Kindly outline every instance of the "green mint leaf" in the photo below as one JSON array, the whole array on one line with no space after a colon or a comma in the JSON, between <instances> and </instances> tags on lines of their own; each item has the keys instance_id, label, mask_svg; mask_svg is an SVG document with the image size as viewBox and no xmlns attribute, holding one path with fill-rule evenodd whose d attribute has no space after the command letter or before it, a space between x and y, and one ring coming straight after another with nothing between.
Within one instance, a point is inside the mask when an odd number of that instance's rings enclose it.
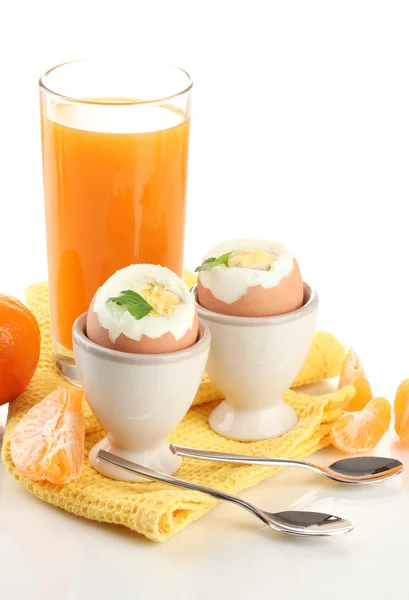
<instances>
[{"instance_id":1,"label":"green mint leaf","mask_svg":"<svg viewBox=\"0 0 409 600\"><path fill-rule=\"evenodd\" d=\"M106 303L111 302L121 306L125 307L128 312L137 320L141 319L151 312L152 307L149 303L145 301L143 297L137 293L131 290L125 290L121 292L119 296L109 298Z\"/></svg>"},{"instance_id":2,"label":"green mint leaf","mask_svg":"<svg viewBox=\"0 0 409 600\"><path fill-rule=\"evenodd\" d=\"M228 262L231 255L233 251L226 253L217 258L213 257L204 260L202 264L195 269L195 272L207 271L217 266L222 265L228 266Z\"/></svg>"}]
</instances>

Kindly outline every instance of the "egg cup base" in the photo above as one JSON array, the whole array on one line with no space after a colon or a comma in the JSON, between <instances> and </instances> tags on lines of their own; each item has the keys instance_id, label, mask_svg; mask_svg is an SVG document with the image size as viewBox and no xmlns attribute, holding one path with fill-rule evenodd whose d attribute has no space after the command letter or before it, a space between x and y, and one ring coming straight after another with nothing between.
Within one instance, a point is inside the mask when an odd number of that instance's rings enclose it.
<instances>
[{"instance_id":1,"label":"egg cup base","mask_svg":"<svg viewBox=\"0 0 409 600\"><path fill-rule=\"evenodd\" d=\"M129 482L141 482L150 483L149 479L133 474L101 460L97 457L99 450L105 450L115 455L145 467L170 475L174 474L180 467L182 462L181 457L174 455L170 450L168 441L166 440L155 448L143 451L134 451L130 449L119 448L112 443L107 436L93 446L89 454L89 459L92 467L104 476L108 477L115 480Z\"/></svg>"},{"instance_id":2,"label":"egg cup base","mask_svg":"<svg viewBox=\"0 0 409 600\"><path fill-rule=\"evenodd\" d=\"M213 431L227 438L240 441L250 442L277 437L289 431L297 424L298 418L295 410L282 400L280 400L271 407L266 409L244 410L238 410L232 407L226 399L213 410L209 417L209 424Z\"/></svg>"}]
</instances>

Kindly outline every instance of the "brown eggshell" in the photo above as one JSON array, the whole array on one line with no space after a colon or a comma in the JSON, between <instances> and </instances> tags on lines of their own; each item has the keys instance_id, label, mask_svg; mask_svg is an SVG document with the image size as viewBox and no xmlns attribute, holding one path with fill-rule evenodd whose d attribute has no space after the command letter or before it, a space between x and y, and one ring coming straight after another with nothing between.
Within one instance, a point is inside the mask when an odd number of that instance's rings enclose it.
<instances>
[{"instance_id":1,"label":"brown eggshell","mask_svg":"<svg viewBox=\"0 0 409 600\"><path fill-rule=\"evenodd\" d=\"M231 316L254 317L263 317L274 316L291 312L300 308L303 304L303 283L299 267L297 262L294 258L294 266L292 272L280 282L280 284L271 288L265 288L260 285L249 287L248 292L235 301L230 304L216 298L209 288L204 287L201 283L199 274L197 288L198 300L201 306L215 312Z\"/></svg>"},{"instance_id":2,"label":"brown eggshell","mask_svg":"<svg viewBox=\"0 0 409 600\"><path fill-rule=\"evenodd\" d=\"M183 337L178 340L176 340L172 333L168 332L157 338L151 338L145 335L139 340L132 339L121 333L114 343L110 340L108 330L101 326L96 313L93 309L92 303L87 315L86 332L89 339L93 342L101 346L114 350L137 354L156 354L173 352L182 350L192 345L196 342L198 334L198 317L196 311L192 328L187 330Z\"/></svg>"}]
</instances>

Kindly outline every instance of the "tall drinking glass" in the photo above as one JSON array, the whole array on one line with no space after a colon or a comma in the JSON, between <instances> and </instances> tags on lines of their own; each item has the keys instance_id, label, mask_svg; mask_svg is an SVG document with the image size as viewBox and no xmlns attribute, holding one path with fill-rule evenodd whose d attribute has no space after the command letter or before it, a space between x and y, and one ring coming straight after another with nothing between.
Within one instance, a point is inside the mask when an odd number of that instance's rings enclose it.
<instances>
[{"instance_id":1,"label":"tall drinking glass","mask_svg":"<svg viewBox=\"0 0 409 600\"><path fill-rule=\"evenodd\" d=\"M164 265L182 276L184 242L186 185L192 81L187 73L179 68L158 62L135 59L90 59L67 63L51 69L40 80L43 164L52 342L55 364L66 379L76 380L75 364L72 349L72 326L76 318L87 309L98 287L117 270L132 263L151 263Z\"/></svg>"}]
</instances>

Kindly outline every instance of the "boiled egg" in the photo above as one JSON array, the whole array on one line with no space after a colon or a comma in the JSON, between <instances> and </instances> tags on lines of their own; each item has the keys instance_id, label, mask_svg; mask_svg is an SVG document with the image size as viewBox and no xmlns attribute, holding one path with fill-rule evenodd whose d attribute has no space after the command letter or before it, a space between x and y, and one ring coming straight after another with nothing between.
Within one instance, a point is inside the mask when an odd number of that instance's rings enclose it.
<instances>
[{"instance_id":1,"label":"boiled egg","mask_svg":"<svg viewBox=\"0 0 409 600\"><path fill-rule=\"evenodd\" d=\"M199 273L197 289L198 303L211 311L233 316L252 317L267 317L291 312L300 308L303 303L303 282L298 264L289 249L282 244L261 239L236 239L225 241L212 249L205 256L201 265L196 269Z\"/></svg>"},{"instance_id":2,"label":"boiled egg","mask_svg":"<svg viewBox=\"0 0 409 600\"><path fill-rule=\"evenodd\" d=\"M167 268L157 265L140 264L129 266L118 271L107 280L97 291L88 310L86 329L88 338L96 344L115 350L132 353L149 354L167 353L184 349L194 344L198 334L198 319L194 300L186 285L177 275Z\"/></svg>"}]
</instances>

